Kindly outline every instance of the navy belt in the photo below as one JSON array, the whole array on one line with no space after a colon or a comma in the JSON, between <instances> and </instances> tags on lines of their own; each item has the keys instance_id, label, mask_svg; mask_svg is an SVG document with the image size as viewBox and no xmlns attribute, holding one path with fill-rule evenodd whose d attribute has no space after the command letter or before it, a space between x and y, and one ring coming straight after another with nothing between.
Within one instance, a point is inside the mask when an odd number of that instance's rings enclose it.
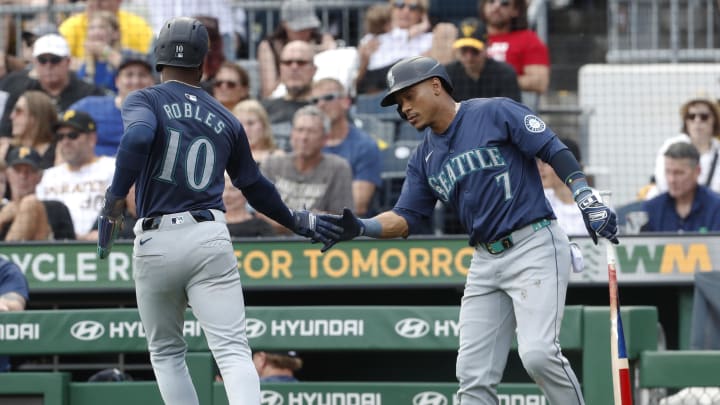
<instances>
[{"instance_id":1,"label":"navy belt","mask_svg":"<svg viewBox=\"0 0 720 405\"><path fill-rule=\"evenodd\" d=\"M546 219L542 219L512 232L511 234L490 243L479 243L478 246L483 246L490 254L499 254L513 247L515 243L523 239L533 233L550 225L552 220Z\"/></svg>"},{"instance_id":2,"label":"navy belt","mask_svg":"<svg viewBox=\"0 0 720 405\"><path fill-rule=\"evenodd\" d=\"M215 219L213 214L210 210L204 209L206 210L195 210L189 211L190 215L198 222L214 221ZM150 217L143 219L142 224L142 231L154 230L158 229L162 221L163 215L159 215L161 216Z\"/></svg>"}]
</instances>

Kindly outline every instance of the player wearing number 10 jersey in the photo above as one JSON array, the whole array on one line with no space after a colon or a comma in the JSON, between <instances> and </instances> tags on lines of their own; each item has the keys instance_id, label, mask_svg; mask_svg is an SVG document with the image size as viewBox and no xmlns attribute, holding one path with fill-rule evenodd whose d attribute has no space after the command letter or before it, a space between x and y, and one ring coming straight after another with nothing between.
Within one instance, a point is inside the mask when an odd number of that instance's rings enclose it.
<instances>
[{"instance_id":1,"label":"player wearing number 10 jersey","mask_svg":"<svg viewBox=\"0 0 720 405\"><path fill-rule=\"evenodd\" d=\"M307 211L291 211L285 206L275 188L260 172L251 154L245 132L233 115L199 86L203 61L209 45L207 29L195 19L179 17L167 22L160 31L155 48L156 69L161 72L162 84L131 93L124 102L122 113L125 131L118 152L115 175L107 192L99 221L98 255L102 259L109 255L116 234L121 225L125 196L135 183L138 220L133 230L136 236L133 251L134 278L138 309L148 342L150 357L161 395L167 405L199 405L185 360L186 344L183 338L184 314L189 304L201 326L223 377L230 405L260 404L258 376L253 364L245 330L244 300L236 259L225 220L222 198L226 170L234 186L242 190L248 201L259 211L298 234L323 242L328 240L315 229L324 223Z\"/></svg>"}]
</instances>

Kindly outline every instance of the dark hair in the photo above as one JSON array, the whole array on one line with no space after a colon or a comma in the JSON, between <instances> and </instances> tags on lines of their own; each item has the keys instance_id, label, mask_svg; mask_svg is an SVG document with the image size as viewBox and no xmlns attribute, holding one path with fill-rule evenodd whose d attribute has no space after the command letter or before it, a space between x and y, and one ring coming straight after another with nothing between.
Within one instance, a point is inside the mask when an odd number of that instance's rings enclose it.
<instances>
[{"instance_id":1,"label":"dark hair","mask_svg":"<svg viewBox=\"0 0 720 405\"><path fill-rule=\"evenodd\" d=\"M518 11L518 15L512 18L510 24L510 30L515 31L525 29L529 27L527 16L527 11L528 5L526 0L511 0L511 7L513 7ZM487 0L478 0L478 12L480 17L483 21L487 23L486 18L484 14L484 6Z\"/></svg>"},{"instance_id":2,"label":"dark hair","mask_svg":"<svg viewBox=\"0 0 720 405\"><path fill-rule=\"evenodd\" d=\"M225 68L232 70L238 75L241 85L245 87L250 87L250 80L248 72L241 66L236 63L228 61L224 61L220 66L218 70Z\"/></svg>"},{"instance_id":3,"label":"dark hair","mask_svg":"<svg viewBox=\"0 0 720 405\"><path fill-rule=\"evenodd\" d=\"M580 163L582 161L582 157L580 149L579 144L570 138L562 137L558 139L564 144L565 144L570 151L574 156L576 160Z\"/></svg>"},{"instance_id":4,"label":"dark hair","mask_svg":"<svg viewBox=\"0 0 720 405\"><path fill-rule=\"evenodd\" d=\"M700 155L696 147L692 143L686 142L677 142L670 145L666 151L664 152L664 156L673 159L689 159L692 166L697 166L699 163Z\"/></svg>"}]
</instances>

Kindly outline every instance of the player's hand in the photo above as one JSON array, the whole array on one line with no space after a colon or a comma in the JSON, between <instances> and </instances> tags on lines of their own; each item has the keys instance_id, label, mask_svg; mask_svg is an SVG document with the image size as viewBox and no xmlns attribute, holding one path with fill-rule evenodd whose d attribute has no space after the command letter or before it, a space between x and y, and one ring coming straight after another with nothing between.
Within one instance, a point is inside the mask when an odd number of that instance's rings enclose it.
<instances>
[{"instance_id":1,"label":"player's hand","mask_svg":"<svg viewBox=\"0 0 720 405\"><path fill-rule=\"evenodd\" d=\"M319 219L334 226L338 231L336 231L331 244L325 244L320 252L324 252L331 248L336 243L340 241L344 241L353 239L364 234L365 228L361 220L348 208L344 208L342 216L328 214L318 215Z\"/></svg>"},{"instance_id":2,"label":"player's hand","mask_svg":"<svg viewBox=\"0 0 720 405\"><path fill-rule=\"evenodd\" d=\"M310 238L315 242L323 243L323 247L320 251L324 252L329 249L339 240L342 228L324 219L325 216L319 216L307 210L292 211L294 223L294 229L292 229L296 234Z\"/></svg>"},{"instance_id":3,"label":"player's hand","mask_svg":"<svg viewBox=\"0 0 720 405\"><path fill-rule=\"evenodd\" d=\"M123 225L125 205L125 197L113 196L108 189L105 195L104 203L98 221L98 231L97 254L100 259L104 259L108 257L115 239L116 239Z\"/></svg>"},{"instance_id":4,"label":"player's hand","mask_svg":"<svg viewBox=\"0 0 720 405\"><path fill-rule=\"evenodd\" d=\"M609 240L614 244L618 244L617 233L617 220L616 215L611 209L606 206L589 190L583 192L576 197L576 201L581 211L587 230L597 246L598 240L597 234Z\"/></svg>"}]
</instances>

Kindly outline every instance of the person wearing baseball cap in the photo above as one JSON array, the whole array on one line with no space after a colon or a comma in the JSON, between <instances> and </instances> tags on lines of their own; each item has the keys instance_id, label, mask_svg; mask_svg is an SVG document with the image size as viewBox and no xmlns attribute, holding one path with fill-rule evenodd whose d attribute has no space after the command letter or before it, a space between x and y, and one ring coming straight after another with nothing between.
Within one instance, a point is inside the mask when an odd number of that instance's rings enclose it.
<instances>
[{"instance_id":1,"label":"person wearing baseball cap","mask_svg":"<svg viewBox=\"0 0 720 405\"><path fill-rule=\"evenodd\" d=\"M521 94L514 69L509 65L487 57L486 51L487 35L484 24L478 18L467 18L460 23L459 28L460 36L453 44L456 60L447 65L447 71L455 87L452 95L456 102L473 98L496 97L507 97L520 102Z\"/></svg>"},{"instance_id":2,"label":"person wearing baseball cap","mask_svg":"<svg viewBox=\"0 0 720 405\"><path fill-rule=\"evenodd\" d=\"M281 62L279 58L285 45L293 41L299 40L312 43L315 53L338 47L332 35L320 31L321 23L316 14L314 5L308 0L285 0L281 7L280 18L281 22L275 31L259 43L257 57L260 76L260 99L266 99L271 97L280 84L280 66Z\"/></svg>"},{"instance_id":3,"label":"person wearing baseball cap","mask_svg":"<svg viewBox=\"0 0 720 405\"><path fill-rule=\"evenodd\" d=\"M6 174L10 192L10 201L0 209L0 240L11 241L40 240L48 239L51 231L44 205L36 196L36 189L44 173L41 167L42 160L39 154L32 148L23 146L13 148L8 152Z\"/></svg>"},{"instance_id":4,"label":"person wearing baseball cap","mask_svg":"<svg viewBox=\"0 0 720 405\"><path fill-rule=\"evenodd\" d=\"M85 97L72 104L69 109L88 113L93 119L97 125L97 142L95 148L95 154L99 156L116 156L124 128L120 109L126 97L133 91L151 86L156 83L153 65L149 57L134 53L129 55L119 64L115 77L115 85L117 89L117 95L91 96Z\"/></svg>"},{"instance_id":5,"label":"person wearing baseball cap","mask_svg":"<svg viewBox=\"0 0 720 405\"><path fill-rule=\"evenodd\" d=\"M112 179L115 169L115 159L105 156L97 156L94 151L97 139L97 125L90 115L81 111L67 110L55 126L56 151L64 162L45 170L42 180L37 188L38 199L47 200L57 200L63 202L69 209L77 239L90 240L97 237L92 231L106 190Z\"/></svg>"},{"instance_id":6,"label":"person wearing baseball cap","mask_svg":"<svg viewBox=\"0 0 720 405\"><path fill-rule=\"evenodd\" d=\"M59 112L63 112L74 102L88 95L103 95L104 91L98 87L80 80L71 70L69 57L70 53L67 42L61 35L50 33L40 37L33 43L33 69L13 72L7 75L0 86L0 91L8 92L8 97L0 124L0 136L10 136L11 130L10 113L18 98L27 90L38 90L42 91L52 98Z\"/></svg>"}]
</instances>

